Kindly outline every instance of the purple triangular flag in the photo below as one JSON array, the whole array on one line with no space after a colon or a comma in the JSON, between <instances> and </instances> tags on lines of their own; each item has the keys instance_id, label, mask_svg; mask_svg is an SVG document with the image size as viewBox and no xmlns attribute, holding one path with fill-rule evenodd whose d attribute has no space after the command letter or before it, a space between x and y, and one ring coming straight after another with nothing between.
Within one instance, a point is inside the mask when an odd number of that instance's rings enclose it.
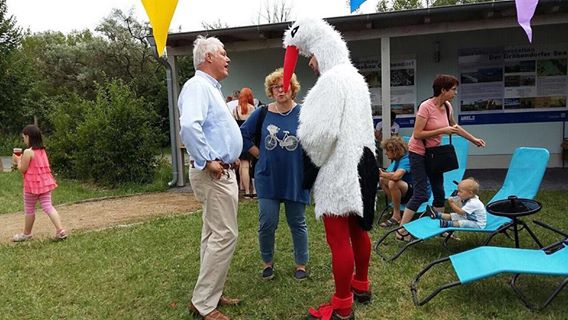
<instances>
[{"instance_id":1,"label":"purple triangular flag","mask_svg":"<svg viewBox=\"0 0 568 320\"><path fill-rule=\"evenodd\" d=\"M538 5L538 0L515 0L517 12L517 20L519 24L525 31L530 42L532 43L532 31L530 23L536 9L537 3Z\"/></svg>"},{"instance_id":2,"label":"purple triangular flag","mask_svg":"<svg viewBox=\"0 0 568 320\"><path fill-rule=\"evenodd\" d=\"M350 0L350 7L351 13L352 13L359 8L362 3L366 1L367 0Z\"/></svg>"}]
</instances>

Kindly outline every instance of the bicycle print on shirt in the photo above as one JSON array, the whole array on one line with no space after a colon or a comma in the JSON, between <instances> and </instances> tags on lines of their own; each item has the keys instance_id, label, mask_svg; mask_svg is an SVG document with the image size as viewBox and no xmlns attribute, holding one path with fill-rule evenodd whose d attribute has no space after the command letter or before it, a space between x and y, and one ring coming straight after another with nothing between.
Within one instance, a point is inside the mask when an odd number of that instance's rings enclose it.
<instances>
[{"instance_id":1,"label":"bicycle print on shirt","mask_svg":"<svg viewBox=\"0 0 568 320\"><path fill-rule=\"evenodd\" d=\"M266 126L269 134L265 139L265 148L268 150L273 150L278 144L282 148L288 151L293 151L297 149L299 140L296 136L290 134L290 132L285 130L282 139L278 138L277 134L280 130L280 128L273 124Z\"/></svg>"}]
</instances>

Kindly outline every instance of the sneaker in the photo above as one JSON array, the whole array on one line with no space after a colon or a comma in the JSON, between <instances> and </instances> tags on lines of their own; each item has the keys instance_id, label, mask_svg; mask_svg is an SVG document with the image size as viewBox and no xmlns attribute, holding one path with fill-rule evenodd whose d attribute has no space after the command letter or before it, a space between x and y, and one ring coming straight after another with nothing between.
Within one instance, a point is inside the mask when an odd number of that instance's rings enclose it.
<instances>
[{"instance_id":1,"label":"sneaker","mask_svg":"<svg viewBox=\"0 0 568 320\"><path fill-rule=\"evenodd\" d=\"M440 227L443 228L453 227L453 225L452 221L440 220Z\"/></svg>"},{"instance_id":2,"label":"sneaker","mask_svg":"<svg viewBox=\"0 0 568 320\"><path fill-rule=\"evenodd\" d=\"M439 213L432 207L433 206L427 205L425 212L431 219L438 219Z\"/></svg>"},{"instance_id":3,"label":"sneaker","mask_svg":"<svg viewBox=\"0 0 568 320\"><path fill-rule=\"evenodd\" d=\"M294 274L294 278L299 281L300 281L304 280L308 278L308 274L306 270L301 269L297 269Z\"/></svg>"},{"instance_id":4,"label":"sneaker","mask_svg":"<svg viewBox=\"0 0 568 320\"><path fill-rule=\"evenodd\" d=\"M55 240L65 240L67 237L68 236L65 230L63 229L60 230L60 231L56 233L55 238Z\"/></svg>"},{"instance_id":5,"label":"sneaker","mask_svg":"<svg viewBox=\"0 0 568 320\"><path fill-rule=\"evenodd\" d=\"M29 234L20 233L13 236L12 241L15 242L23 242L31 239L33 235Z\"/></svg>"},{"instance_id":6,"label":"sneaker","mask_svg":"<svg viewBox=\"0 0 568 320\"><path fill-rule=\"evenodd\" d=\"M274 278L274 270L272 266L267 266L269 267L265 267L262 272L262 278L265 280L270 280Z\"/></svg>"}]
</instances>

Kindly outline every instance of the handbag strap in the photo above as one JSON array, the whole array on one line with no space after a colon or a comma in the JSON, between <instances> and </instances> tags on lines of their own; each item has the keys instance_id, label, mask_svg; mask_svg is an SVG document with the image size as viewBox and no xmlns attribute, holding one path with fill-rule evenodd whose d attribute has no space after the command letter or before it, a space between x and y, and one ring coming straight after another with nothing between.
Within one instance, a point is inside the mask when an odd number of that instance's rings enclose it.
<instances>
[{"instance_id":1,"label":"handbag strap","mask_svg":"<svg viewBox=\"0 0 568 320\"><path fill-rule=\"evenodd\" d=\"M260 150L260 143L262 131L262 126L266 117L268 110L268 105L263 105L259 106L260 109L256 124L255 136L253 138L253 142Z\"/></svg>"},{"instance_id":2,"label":"handbag strap","mask_svg":"<svg viewBox=\"0 0 568 320\"><path fill-rule=\"evenodd\" d=\"M448 124L450 124L450 117L449 108L447 102L448 101L444 102L444 106L445 108L448 121ZM452 134L449 134L449 143L452 144ZM426 149L426 139L422 139L423 143Z\"/></svg>"}]
</instances>

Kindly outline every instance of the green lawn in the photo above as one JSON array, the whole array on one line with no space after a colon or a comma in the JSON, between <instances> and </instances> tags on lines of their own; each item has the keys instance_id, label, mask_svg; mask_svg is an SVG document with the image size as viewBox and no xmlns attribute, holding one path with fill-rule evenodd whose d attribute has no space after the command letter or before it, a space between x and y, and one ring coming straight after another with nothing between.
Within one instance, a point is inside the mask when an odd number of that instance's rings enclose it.
<instances>
[{"instance_id":1,"label":"green lawn","mask_svg":"<svg viewBox=\"0 0 568 320\"><path fill-rule=\"evenodd\" d=\"M201 218L199 214L158 219L130 227L75 234L66 242L38 241L0 246L0 284L0 319L191 319L185 308L198 273ZM314 220L312 207L307 212L310 236L310 278L303 282L294 281L292 274L294 267L290 235L283 216L277 236L276 275L274 281L263 281L260 277L260 262L257 240L257 208L255 202L244 202L239 206L239 240L226 287L226 294L245 299L242 306L221 308L234 319L304 319L307 309L326 301L332 294L333 283L331 279L329 252L324 237L322 223ZM566 319L568 292L563 292L549 308L540 313L531 313L518 301L508 285L510 276L493 277L473 284L447 290L423 307L416 307L412 304L409 286L411 279L426 264L449 253L441 246L441 239L433 239L410 249L395 262L384 263L373 252L370 273L374 295L372 305L355 307L357 319L520 319L524 318L549 319ZM543 204L543 210L534 217L568 231L568 198L566 192L542 192L538 198ZM527 277L523 284L541 297L558 282L559 278ZM433 271L422 285L430 288L454 277L451 267L447 266ZM482 239L477 235L462 234L457 248L462 250L478 244ZM559 237L534 226L534 231L548 244ZM493 244L511 246L513 241L498 235ZM524 246L531 246L526 233L521 233ZM384 230L372 230L372 237L375 241ZM388 245L393 246L399 242L391 241ZM484 193L485 200L490 196Z\"/></svg>"},{"instance_id":2,"label":"green lawn","mask_svg":"<svg viewBox=\"0 0 568 320\"><path fill-rule=\"evenodd\" d=\"M144 192L150 192L165 191L167 188L168 179L171 179L171 166L162 164L156 174L155 182L147 185L124 185L114 189L106 189L74 180L65 179L56 177L58 183L58 187L53 193L53 201L54 205L76 202L82 200L88 199L132 194ZM0 214L23 211L22 178L20 172L15 172L0 173Z\"/></svg>"}]
</instances>

